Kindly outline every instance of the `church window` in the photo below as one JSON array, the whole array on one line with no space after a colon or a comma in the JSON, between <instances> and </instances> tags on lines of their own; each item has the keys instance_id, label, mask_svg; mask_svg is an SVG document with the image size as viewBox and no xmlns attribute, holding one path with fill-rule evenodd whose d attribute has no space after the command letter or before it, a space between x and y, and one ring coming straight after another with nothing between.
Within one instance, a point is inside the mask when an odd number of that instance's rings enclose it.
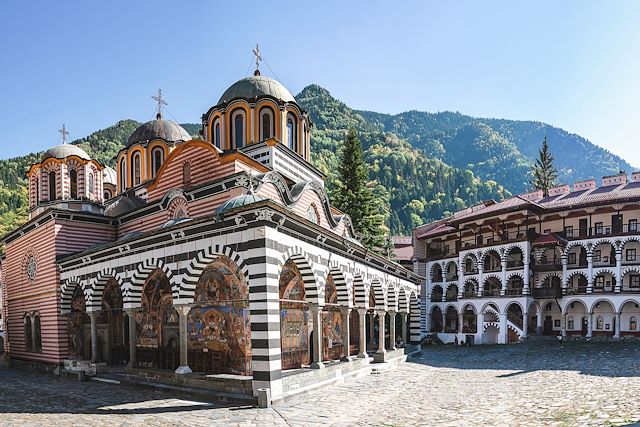
<instances>
[{"instance_id":1,"label":"church window","mask_svg":"<svg viewBox=\"0 0 640 427\"><path fill-rule=\"evenodd\" d=\"M24 319L24 330L25 348L28 352L33 350L33 339L32 326L31 315L29 314L25 314Z\"/></svg>"},{"instance_id":2,"label":"church window","mask_svg":"<svg viewBox=\"0 0 640 427\"><path fill-rule=\"evenodd\" d=\"M93 173L90 172L88 175L88 191L90 196L92 196L95 190L94 187L94 177Z\"/></svg>"},{"instance_id":3,"label":"church window","mask_svg":"<svg viewBox=\"0 0 640 427\"><path fill-rule=\"evenodd\" d=\"M135 186L141 183L141 157L140 152L135 152L132 158L132 185Z\"/></svg>"},{"instance_id":4,"label":"church window","mask_svg":"<svg viewBox=\"0 0 640 427\"><path fill-rule=\"evenodd\" d=\"M40 177L38 176L35 181L35 200L36 204L39 204L40 200Z\"/></svg>"},{"instance_id":5,"label":"church window","mask_svg":"<svg viewBox=\"0 0 640 427\"><path fill-rule=\"evenodd\" d=\"M48 182L49 200L51 201L56 200L57 196L56 191L56 174L54 171L50 171L48 175Z\"/></svg>"},{"instance_id":6,"label":"church window","mask_svg":"<svg viewBox=\"0 0 640 427\"><path fill-rule=\"evenodd\" d=\"M188 185L186 184L190 184L190 163L191 162L187 161L183 163L183 184Z\"/></svg>"},{"instance_id":7,"label":"church window","mask_svg":"<svg viewBox=\"0 0 640 427\"><path fill-rule=\"evenodd\" d=\"M233 113L232 118L233 127L232 128L232 138L235 144L234 148L240 148L244 147L245 143L245 134L244 130L245 114L243 110L240 110Z\"/></svg>"},{"instance_id":8,"label":"church window","mask_svg":"<svg viewBox=\"0 0 640 427\"><path fill-rule=\"evenodd\" d=\"M104 199L105 201L110 199L112 196L110 191L109 190L105 190L103 194Z\"/></svg>"},{"instance_id":9,"label":"church window","mask_svg":"<svg viewBox=\"0 0 640 427\"><path fill-rule=\"evenodd\" d=\"M126 163L124 158L122 158L120 162L120 192L124 192L126 188L126 175L127 177L126 170Z\"/></svg>"},{"instance_id":10,"label":"church window","mask_svg":"<svg viewBox=\"0 0 640 427\"><path fill-rule=\"evenodd\" d=\"M221 130L220 119L216 119L214 123L214 145L218 148L222 149L221 142Z\"/></svg>"},{"instance_id":11,"label":"church window","mask_svg":"<svg viewBox=\"0 0 640 427\"><path fill-rule=\"evenodd\" d=\"M41 326L40 315L36 312L33 316L33 325L34 351L39 352L42 350L41 330Z\"/></svg>"},{"instance_id":12,"label":"church window","mask_svg":"<svg viewBox=\"0 0 640 427\"><path fill-rule=\"evenodd\" d=\"M287 119L287 147L294 151L297 151L297 131L296 120L292 114L288 114Z\"/></svg>"},{"instance_id":13,"label":"church window","mask_svg":"<svg viewBox=\"0 0 640 427\"><path fill-rule=\"evenodd\" d=\"M306 123L303 123L303 127L302 140L300 144L300 151L303 156L305 156L306 150L307 130L307 128Z\"/></svg>"},{"instance_id":14,"label":"church window","mask_svg":"<svg viewBox=\"0 0 640 427\"><path fill-rule=\"evenodd\" d=\"M69 171L70 183L70 195L71 199L77 199L78 197L78 185L77 172L74 168Z\"/></svg>"},{"instance_id":15,"label":"church window","mask_svg":"<svg viewBox=\"0 0 640 427\"><path fill-rule=\"evenodd\" d=\"M312 204L308 209L307 213L308 219L312 222L316 224L318 224L318 216L316 207Z\"/></svg>"},{"instance_id":16,"label":"church window","mask_svg":"<svg viewBox=\"0 0 640 427\"><path fill-rule=\"evenodd\" d=\"M261 140L265 140L273 137L273 111L269 108L263 108L260 113L261 121L260 120L261 126Z\"/></svg>"},{"instance_id":17,"label":"church window","mask_svg":"<svg viewBox=\"0 0 640 427\"><path fill-rule=\"evenodd\" d=\"M164 151L162 147L154 147L152 151L152 168L153 176L154 178L157 174L159 170L162 165L164 158Z\"/></svg>"}]
</instances>

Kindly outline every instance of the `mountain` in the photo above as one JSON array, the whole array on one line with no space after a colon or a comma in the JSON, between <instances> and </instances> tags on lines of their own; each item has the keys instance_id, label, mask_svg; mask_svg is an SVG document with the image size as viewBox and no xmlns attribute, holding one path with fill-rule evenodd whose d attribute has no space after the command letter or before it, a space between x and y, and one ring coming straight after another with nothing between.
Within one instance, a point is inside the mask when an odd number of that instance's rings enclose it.
<instances>
[{"instance_id":1,"label":"mountain","mask_svg":"<svg viewBox=\"0 0 640 427\"><path fill-rule=\"evenodd\" d=\"M620 170L633 170L627 162L579 136L540 122L476 118L453 112L430 113L414 111L393 115L354 110L333 97L325 88L311 84L295 97L301 106L308 110L314 125L312 129L312 162L327 175L327 189L329 193L334 189L341 145L349 128L354 127L358 130L370 171L371 184L393 235L409 233L413 227L442 217L454 211L487 199L501 199L530 189L528 184L530 167L545 135L555 157L561 181L567 182L616 173ZM41 152L6 160L0 160L0 236L25 221L27 212L26 169L40 158ZM96 159L113 168L115 155L126 143L127 138L140 123L133 120L122 120L114 125L72 142L80 146ZM190 134L197 137L200 124L182 124Z\"/></svg>"},{"instance_id":2,"label":"mountain","mask_svg":"<svg viewBox=\"0 0 640 427\"><path fill-rule=\"evenodd\" d=\"M432 113L411 111L395 115L384 114L367 111L359 111L363 118L380 131L393 132L430 156L442 160L455 167L469 169L483 179L495 179L512 193L522 193L530 190L529 179L529 168L537 156L543 140L546 136L558 170L560 183L570 183L589 178L598 178L624 171L630 172L634 169L628 162L580 136L541 122L476 118L453 112Z\"/></svg>"}]
</instances>

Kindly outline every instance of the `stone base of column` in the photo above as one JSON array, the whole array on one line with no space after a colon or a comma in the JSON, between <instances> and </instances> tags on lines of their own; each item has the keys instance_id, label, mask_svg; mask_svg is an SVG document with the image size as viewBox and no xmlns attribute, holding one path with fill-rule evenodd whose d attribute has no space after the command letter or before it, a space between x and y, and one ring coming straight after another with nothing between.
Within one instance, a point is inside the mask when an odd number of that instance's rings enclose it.
<instances>
[{"instance_id":1,"label":"stone base of column","mask_svg":"<svg viewBox=\"0 0 640 427\"><path fill-rule=\"evenodd\" d=\"M344 356L342 357L341 357L340 361L345 362L351 362L352 360L350 356Z\"/></svg>"},{"instance_id":2,"label":"stone base of column","mask_svg":"<svg viewBox=\"0 0 640 427\"><path fill-rule=\"evenodd\" d=\"M367 353L365 352L361 353L360 352L357 356L357 358L367 358L369 357Z\"/></svg>"},{"instance_id":3,"label":"stone base of column","mask_svg":"<svg viewBox=\"0 0 640 427\"><path fill-rule=\"evenodd\" d=\"M192 371L189 366L179 366L175 371L176 374L191 374L192 372Z\"/></svg>"},{"instance_id":4,"label":"stone base of column","mask_svg":"<svg viewBox=\"0 0 640 427\"><path fill-rule=\"evenodd\" d=\"M382 354L387 353L387 350L383 348L381 349L379 349L374 353L378 354Z\"/></svg>"},{"instance_id":5,"label":"stone base of column","mask_svg":"<svg viewBox=\"0 0 640 427\"><path fill-rule=\"evenodd\" d=\"M310 366L310 368L315 369L321 369L325 368L325 366L323 362L313 362Z\"/></svg>"}]
</instances>

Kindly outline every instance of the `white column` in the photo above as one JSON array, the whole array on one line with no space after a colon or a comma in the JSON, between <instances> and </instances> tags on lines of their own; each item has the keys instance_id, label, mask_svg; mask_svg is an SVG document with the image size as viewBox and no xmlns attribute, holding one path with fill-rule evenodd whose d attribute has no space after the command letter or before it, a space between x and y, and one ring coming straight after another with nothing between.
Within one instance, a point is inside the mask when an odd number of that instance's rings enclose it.
<instances>
[{"instance_id":1,"label":"white column","mask_svg":"<svg viewBox=\"0 0 640 427\"><path fill-rule=\"evenodd\" d=\"M189 313L191 309L191 305L176 305L175 308L179 315L179 328L180 350L180 366L174 371L178 374L189 374L193 372L188 365L188 342L187 319Z\"/></svg>"},{"instance_id":2,"label":"white column","mask_svg":"<svg viewBox=\"0 0 640 427\"><path fill-rule=\"evenodd\" d=\"M588 272L587 277L588 282L587 287L587 294L591 294L593 289L593 256L591 250L587 253Z\"/></svg>"},{"instance_id":3,"label":"white column","mask_svg":"<svg viewBox=\"0 0 640 427\"><path fill-rule=\"evenodd\" d=\"M502 285L500 293L501 297L502 296L506 295L507 285L507 259L505 258L501 260L501 275Z\"/></svg>"},{"instance_id":4,"label":"white column","mask_svg":"<svg viewBox=\"0 0 640 427\"><path fill-rule=\"evenodd\" d=\"M443 292L442 298L442 302L446 302L447 285L445 272L444 274L443 272L443 280L441 284Z\"/></svg>"},{"instance_id":5,"label":"white column","mask_svg":"<svg viewBox=\"0 0 640 427\"><path fill-rule=\"evenodd\" d=\"M529 313L525 312L523 314L523 337L528 337L528 314Z\"/></svg>"},{"instance_id":6,"label":"white column","mask_svg":"<svg viewBox=\"0 0 640 427\"><path fill-rule=\"evenodd\" d=\"M614 338L620 338L621 330L621 313L619 312L618 311L615 315L615 327Z\"/></svg>"},{"instance_id":7,"label":"white column","mask_svg":"<svg viewBox=\"0 0 640 427\"><path fill-rule=\"evenodd\" d=\"M367 358L368 356L366 349L366 316L367 310L365 309L359 308L357 309L359 316L359 351L358 358Z\"/></svg>"},{"instance_id":8,"label":"white column","mask_svg":"<svg viewBox=\"0 0 640 427\"><path fill-rule=\"evenodd\" d=\"M477 332L476 332L479 342L476 344L481 344L482 342L482 337L484 333L484 313L478 313L477 316L477 326L476 324Z\"/></svg>"},{"instance_id":9,"label":"white column","mask_svg":"<svg viewBox=\"0 0 640 427\"><path fill-rule=\"evenodd\" d=\"M136 362L136 343L137 339L136 334L137 334L136 323L136 317L137 309L125 309L125 312L129 319L128 321L129 341L129 351L130 353L129 358L129 362L126 368L135 368Z\"/></svg>"},{"instance_id":10,"label":"white column","mask_svg":"<svg viewBox=\"0 0 640 427\"><path fill-rule=\"evenodd\" d=\"M458 332L461 333L463 332L463 313L460 312L458 315Z\"/></svg>"},{"instance_id":11,"label":"white column","mask_svg":"<svg viewBox=\"0 0 640 427\"><path fill-rule=\"evenodd\" d=\"M593 327L592 323L593 317L593 313L589 312L587 314L586 312L587 322L587 333L586 337L592 337Z\"/></svg>"},{"instance_id":12,"label":"white column","mask_svg":"<svg viewBox=\"0 0 640 427\"><path fill-rule=\"evenodd\" d=\"M564 337L566 336L566 315L567 314L563 313L561 315L561 336Z\"/></svg>"},{"instance_id":13,"label":"white column","mask_svg":"<svg viewBox=\"0 0 640 427\"><path fill-rule=\"evenodd\" d=\"M324 368L324 365L322 361L322 346L323 342L322 335L322 327L321 325L322 321L321 317L322 313L322 307L315 304L309 304L309 308L312 316L313 332L313 363L311 364L311 368L318 369Z\"/></svg>"},{"instance_id":14,"label":"white column","mask_svg":"<svg viewBox=\"0 0 640 427\"><path fill-rule=\"evenodd\" d=\"M528 251L526 251L525 255L523 262L524 263L523 270L523 276L524 274L523 283L523 295L529 295L530 293L530 271L529 260Z\"/></svg>"},{"instance_id":15,"label":"white column","mask_svg":"<svg viewBox=\"0 0 640 427\"><path fill-rule=\"evenodd\" d=\"M537 319L536 325L537 333L539 336L542 332L543 327L542 310L539 310L537 315Z\"/></svg>"},{"instance_id":16,"label":"white column","mask_svg":"<svg viewBox=\"0 0 640 427\"><path fill-rule=\"evenodd\" d=\"M97 324L97 318L100 312L96 311L86 313L90 316L91 326L91 362L96 363L99 357L98 352L98 347Z\"/></svg>"},{"instance_id":17,"label":"white column","mask_svg":"<svg viewBox=\"0 0 640 427\"><path fill-rule=\"evenodd\" d=\"M372 349L374 347L373 346L375 342L374 336L375 328L375 321L374 316L375 318L375 312L371 312L370 314L369 312L369 324L370 328L369 344Z\"/></svg>"},{"instance_id":18,"label":"white column","mask_svg":"<svg viewBox=\"0 0 640 427\"><path fill-rule=\"evenodd\" d=\"M561 280L562 288L562 295L566 295L567 291L568 277L568 256L567 254L563 254L561 258L562 268L562 282Z\"/></svg>"},{"instance_id":19,"label":"white column","mask_svg":"<svg viewBox=\"0 0 640 427\"><path fill-rule=\"evenodd\" d=\"M385 344L385 319L386 311L382 310L378 311L379 325L379 343L377 353L386 353Z\"/></svg>"},{"instance_id":20,"label":"white column","mask_svg":"<svg viewBox=\"0 0 640 427\"><path fill-rule=\"evenodd\" d=\"M350 315L351 309L347 307L340 307L343 318L342 332L343 350L342 361L350 361Z\"/></svg>"},{"instance_id":21,"label":"white column","mask_svg":"<svg viewBox=\"0 0 640 427\"><path fill-rule=\"evenodd\" d=\"M498 344L506 344L507 342L507 335L508 331L507 324L507 313L500 313L499 315L499 319L500 329L498 339Z\"/></svg>"},{"instance_id":22,"label":"white column","mask_svg":"<svg viewBox=\"0 0 640 427\"><path fill-rule=\"evenodd\" d=\"M404 312L402 314L401 312L402 320L402 337L403 345L405 348L408 344L407 337L408 324L407 326L408 314L409 313Z\"/></svg>"},{"instance_id":23,"label":"white column","mask_svg":"<svg viewBox=\"0 0 640 427\"><path fill-rule=\"evenodd\" d=\"M616 249L615 253L616 261L616 283L614 291L617 292L621 292L622 288L622 249Z\"/></svg>"},{"instance_id":24,"label":"white column","mask_svg":"<svg viewBox=\"0 0 640 427\"><path fill-rule=\"evenodd\" d=\"M396 312L394 311L389 311L390 319L390 350L395 350L396 348L395 342L396 338L395 329L396 324L396 320L395 318Z\"/></svg>"},{"instance_id":25,"label":"white column","mask_svg":"<svg viewBox=\"0 0 640 427\"><path fill-rule=\"evenodd\" d=\"M482 297L483 291L483 281L484 277L483 266L479 261L478 264L478 288L477 293L478 291L478 297Z\"/></svg>"}]
</instances>

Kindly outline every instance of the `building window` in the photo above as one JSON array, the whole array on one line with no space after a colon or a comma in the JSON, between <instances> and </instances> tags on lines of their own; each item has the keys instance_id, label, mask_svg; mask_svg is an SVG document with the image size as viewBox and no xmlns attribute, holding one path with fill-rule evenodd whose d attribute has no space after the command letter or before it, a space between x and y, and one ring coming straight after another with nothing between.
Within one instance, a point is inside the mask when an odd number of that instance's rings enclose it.
<instances>
[{"instance_id":1,"label":"building window","mask_svg":"<svg viewBox=\"0 0 640 427\"><path fill-rule=\"evenodd\" d=\"M307 127L305 122L303 122L303 128L302 139L300 145L300 152L303 157L306 156L306 147L307 131Z\"/></svg>"},{"instance_id":2,"label":"building window","mask_svg":"<svg viewBox=\"0 0 640 427\"><path fill-rule=\"evenodd\" d=\"M598 276L595 278L594 287L597 288L604 288L605 280L604 276Z\"/></svg>"},{"instance_id":3,"label":"building window","mask_svg":"<svg viewBox=\"0 0 640 427\"><path fill-rule=\"evenodd\" d=\"M601 260L601 251L599 250L595 250L594 249L592 258L593 262L600 262Z\"/></svg>"},{"instance_id":4,"label":"building window","mask_svg":"<svg viewBox=\"0 0 640 427\"><path fill-rule=\"evenodd\" d=\"M595 225L595 233L596 235L603 234L603 223L601 222L596 222Z\"/></svg>"},{"instance_id":5,"label":"building window","mask_svg":"<svg viewBox=\"0 0 640 427\"><path fill-rule=\"evenodd\" d=\"M630 288L640 288L640 275L636 274L632 274L634 275L630 275L630 282L629 284Z\"/></svg>"},{"instance_id":6,"label":"building window","mask_svg":"<svg viewBox=\"0 0 640 427\"><path fill-rule=\"evenodd\" d=\"M132 158L132 185L135 186L140 184L141 182L141 157L140 152L135 152Z\"/></svg>"},{"instance_id":7,"label":"building window","mask_svg":"<svg viewBox=\"0 0 640 427\"><path fill-rule=\"evenodd\" d=\"M551 234L551 229L545 229L543 233L544 234L546 235Z\"/></svg>"},{"instance_id":8,"label":"building window","mask_svg":"<svg viewBox=\"0 0 640 427\"><path fill-rule=\"evenodd\" d=\"M630 219L629 222L628 226L629 232L637 232L638 230L638 220L636 219Z\"/></svg>"},{"instance_id":9,"label":"building window","mask_svg":"<svg viewBox=\"0 0 640 427\"><path fill-rule=\"evenodd\" d=\"M568 264L576 264L576 253L569 253L568 256Z\"/></svg>"},{"instance_id":10,"label":"building window","mask_svg":"<svg viewBox=\"0 0 640 427\"><path fill-rule=\"evenodd\" d=\"M216 119L214 122L214 145L218 148L222 149L221 144L221 130L220 119Z\"/></svg>"},{"instance_id":11,"label":"building window","mask_svg":"<svg viewBox=\"0 0 640 427\"><path fill-rule=\"evenodd\" d=\"M636 331L637 329L637 317L635 316L631 316L629 322L629 331Z\"/></svg>"},{"instance_id":12,"label":"building window","mask_svg":"<svg viewBox=\"0 0 640 427\"><path fill-rule=\"evenodd\" d=\"M273 111L268 108L263 108L260 113L261 133L261 140L265 140L273 137Z\"/></svg>"},{"instance_id":13,"label":"building window","mask_svg":"<svg viewBox=\"0 0 640 427\"><path fill-rule=\"evenodd\" d=\"M34 351L39 352L42 350L41 331L41 325L40 316L38 313L34 313L36 314L33 314L33 324L34 346Z\"/></svg>"},{"instance_id":14,"label":"building window","mask_svg":"<svg viewBox=\"0 0 640 427\"><path fill-rule=\"evenodd\" d=\"M88 175L88 191L90 196L93 195L94 191L94 177L93 173L90 172Z\"/></svg>"},{"instance_id":15,"label":"building window","mask_svg":"<svg viewBox=\"0 0 640 427\"><path fill-rule=\"evenodd\" d=\"M161 147L154 147L152 151L152 174L154 178L157 174L164 160L164 149Z\"/></svg>"},{"instance_id":16,"label":"building window","mask_svg":"<svg viewBox=\"0 0 640 427\"><path fill-rule=\"evenodd\" d=\"M292 114L287 114L287 147L294 151L297 151L297 131L296 120Z\"/></svg>"},{"instance_id":17,"label":"building window","mask_svg":"<svg viewBox=\"0 0 640 427\"><path fill-rule=\"evenodd\" d=\"M187 161L183 163L183 184L186 185L190 184L190 163L191 162Z\"/></svg>"},{"instance_id":18,"label":"building window","mask_svg":"<svg viewBox=\"0 0 640 427\"><path fill-rule=\"evenodd\" d=\"M110 191L109 190L105 190L103 194L104 199L105 201L110 199L112 196Z\"/></svg>"},{"instance_id":19,"label":"building window","mask_svg":"<svg viewBox=\"0 0 640 427\"><path fill-rule=\"evenodd\" d=\"M312 204L308 209L307 213L308 219L312 222L316 224L318 224L318 217L316 209L314 205Z\"/></svg>"},{"instance_id":20,"label":"building window","mask_svg":"<svg viewBox=\"0 0 640 427\"><path fill-rule=\"evenodd\" d=\"M40 200L40 177L38 176L35 181L35 201L36 205L39 204Z\"/></svg>"},{"instance_id":21,"label":"building window","mask_svg":"<svg viewBox=\"0 0 640 427\"><path fill-rule=\"evenodd\" d=\"M49 189L48 187L49 195L49 200L52 201L57 199L56 188L56 173L53 171L48 173L48 183Z\"/></svg>"},{"instance_id":22,"label":"building window","mask_svg":"<svg viewBox=\"0 0 640 427\"><path fill-rule=\"evenodd\" d=\"M232 121L233 125L232 130L232 138L235 144L234 148L240 148L244 147L245 143L245 131L244 126L245 118L244 116L245 114L243 110L235 112L232 116Z\"/></svg>"},{"instance_id":23,"label":"building window","mask_svg":"<svg viewBox=\"0 0 640 427\"><path fill-rule=\"evenodd\" d=\"M625 257L626 261L636 261L636 249L634 248L630 248L632 249L626 249L625 253Z\"/></svg>"},{"instance_id":24,"label":"building window","mask_svg":"<svg viewBox=\"0 0 640 427\"><path fill-rule=\"evenodd\" d=\"M24 319L24 331L25 347L26 351L33 351L33 342L32 323L30 314L25 314Z\"/></svg>"},{"instance_id":25,"label":"building window","mask_svg":"<svg viewBox=\"0 0 640 427\"><path fill-rule=\"evenodd\" d=\"M564 227L565 237L569 238L573 238L574 235L573 230L573 226L566 226Z\"/></svg>"},{"instance_id":26,"label":"building window","mask_svg":"<svg viewBox=\"0 0 640 427\"><path fill-rule=\"evenodd\" d=\"M124 192L126 188L126 163L124 158L122 158L120 162L120 192Z\"/></svg>"}]
</instances>

